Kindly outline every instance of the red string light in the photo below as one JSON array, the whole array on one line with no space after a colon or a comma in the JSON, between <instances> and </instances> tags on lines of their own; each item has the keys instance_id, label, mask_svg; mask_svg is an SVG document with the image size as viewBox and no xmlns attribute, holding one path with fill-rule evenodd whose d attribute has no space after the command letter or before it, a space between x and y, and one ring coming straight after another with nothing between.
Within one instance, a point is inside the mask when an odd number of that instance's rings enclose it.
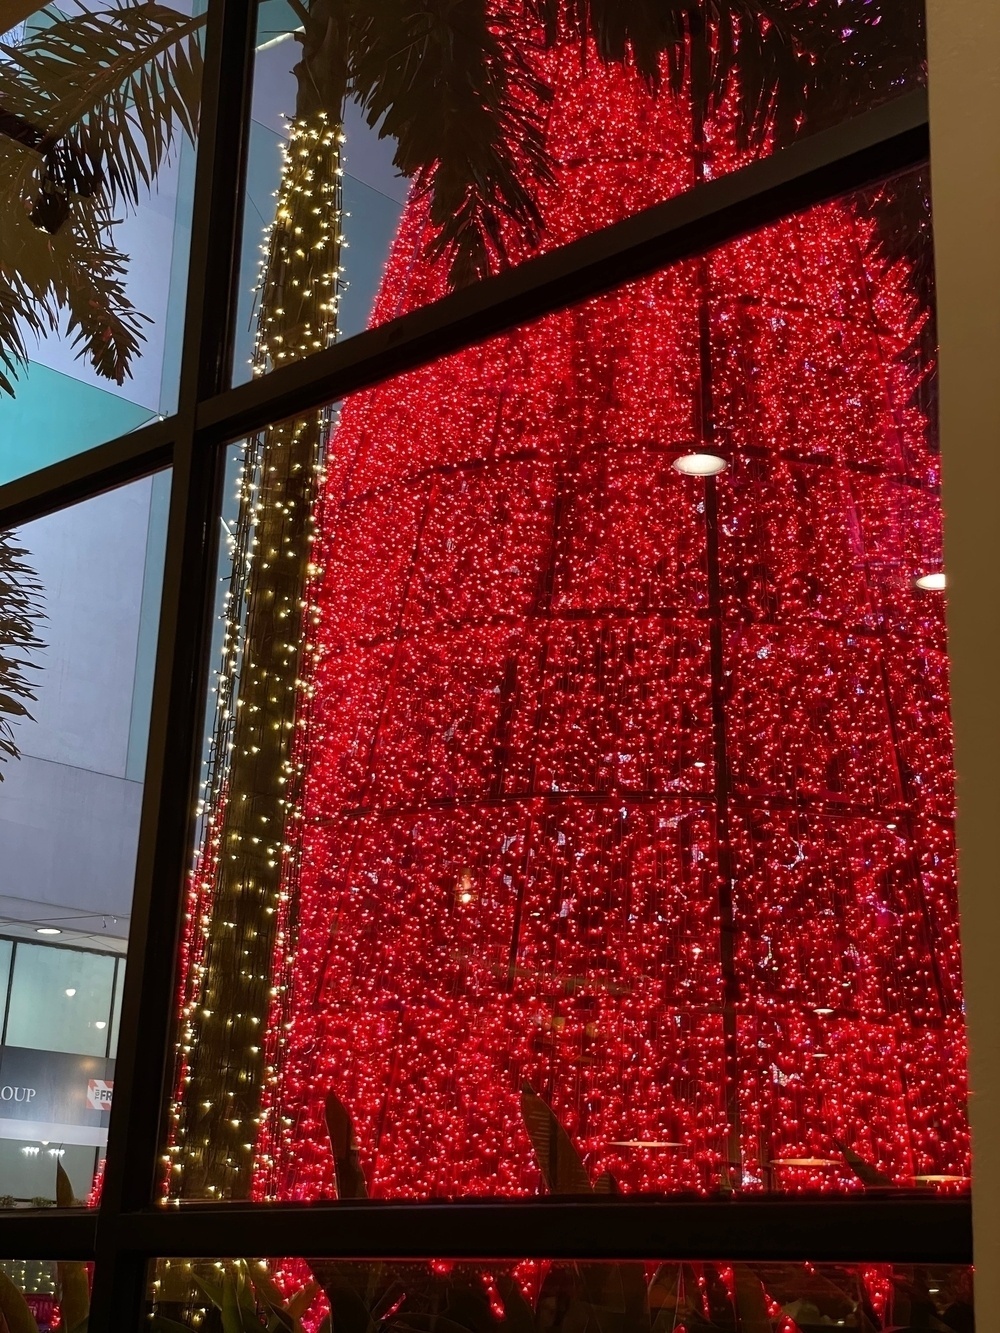
<instances>
[{"instance_id":1,"label":"red string light","mask_svg":"<svg viewBox=\"0 0 1000 1333\"><path fill-rule=\"evenodd\" d=\"M351 398L332 437L319 521L311 699L299 757L304 773L296 878L282 927L265 1124L258 1146L257 1197L306 1199L335 1193L322 1104L332 1088L353 1114L371 1194L398 1197L535 1193L541 1185L518 1105L524 1079L548 1099L596 1176L610 1170L625 1191L845 1189L860 1185L836 1145L844 1143L896 1185L962 1183L968 1172L945 634L941 596L914 588L916 575L942 565L937 454L912 349L922 316L905 265L886 261L860 206L834 203ZM551 55L553 187L541 190L550 247L639 210L692 183L690 112L683 99L651 98L631 72L580 66L578 51ZM420 198L408 204L375 312L377 322L441 295L443 272L419 257L429 224ZM729 467L715 480L680 475L671 464L707 431ZM708 124L709 175L740 165L730 118Z\"/></svg>"}]
</instances>

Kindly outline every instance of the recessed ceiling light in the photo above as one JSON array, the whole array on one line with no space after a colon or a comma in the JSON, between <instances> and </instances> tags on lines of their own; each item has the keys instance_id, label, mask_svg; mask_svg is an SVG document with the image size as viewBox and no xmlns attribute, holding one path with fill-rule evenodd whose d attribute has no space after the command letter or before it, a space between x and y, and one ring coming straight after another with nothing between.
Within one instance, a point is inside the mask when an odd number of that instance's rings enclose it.
<instances>
[{"instance_id":1,"label":"recessed ceiling light","mask_svg":"<svg viewBox=\"0 0 1000 1333\"><path fill-rule=\"evenodd\" d=\"M50 927L37 927L35 932L41 935L53 936L60 935L62 932L60 928Z\"/></svg>"},{"instance_id":2,"label":"recessed ceiling light","mask_svg":"<svg viewBox=\"0 0 1000 1333\"><path fill-rule=\"evenodd\" d=\"M726 469L727 463L724 458L716 454L705 452L694 452L678 456L671 465L677 471L687 476L705 477L717 475Z\"/></svg>"},{"instance_id":3,"label":"recessed ceiling light","mask_svg":"<svg viewBox=\"0 0 1000 1333\"><path fill-rule=\"evenodd\" d=\"M71 998L75 996L77 992L75 988L67 988L64 992L66 996Z\"/></svg>"},{"instance_id":4,"label":"recessed ceiling light","mask_svg":"<svg viewBox=\"0 0 1000 1333\"><path fill-rule=\"evenodd\" d=\"M95 1021L94 1025L97 1029L101 1030L105 1029L107 1025L106 1021Z\"/></svg>"},{"instance_id":5,"label":"recessed ceiling light","mask_svg":"<svg viewBox=\"0 0 1000 1333\"><path fill-rule=\"evenodd\" d=\"M945 589L946 585L946 574L942 571L930 572L920 576L915 579L915 586L920 589L930 591L940 591Z\"/></svg>"}]
</instances>

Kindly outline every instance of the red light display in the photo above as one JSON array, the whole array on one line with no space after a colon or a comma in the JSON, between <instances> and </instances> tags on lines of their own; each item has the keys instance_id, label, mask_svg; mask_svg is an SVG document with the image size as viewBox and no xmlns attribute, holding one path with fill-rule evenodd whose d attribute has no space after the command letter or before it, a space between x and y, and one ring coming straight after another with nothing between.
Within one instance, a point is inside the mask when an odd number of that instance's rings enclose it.
<instances>
[{"instance_id":1,"label":"red light display","mask_svg":"<svg viewBox=\"0 0 1000 1333\"><path fill-rule=\"evenodd\" d=\"M383 1198L534 1193L541 1186L518 1102L524 1080L549 1100L595 1177L609 1171L626 1191L855 1188L849 1157L893 1185L961 1182L968 1173L945 632L941 593L916 588L916 576L942 568L938 464L914 342L923 320L907 265L885 259L862 208L844 201L817 210L350 398L332 435L319 517L311 694L299 757L305 775L287 920L282 921L265 1122L257 1152L256 1197L306 1199L335 1193L323 1098L332 1088L353 1115L370 1192ZM707 153L694 153L685 101L649 95L629 72L580 66L579 52L555 52L549 140L559 170L542 197L550 246L634 212L739 162L726 116L706 126ZM443 293L443 271L420 258L428 226L421 200L407 206L375 317L400 314ZM673 464L697 448L727 460L718 477L683 476Z\"/></svg>"}]
</instances>

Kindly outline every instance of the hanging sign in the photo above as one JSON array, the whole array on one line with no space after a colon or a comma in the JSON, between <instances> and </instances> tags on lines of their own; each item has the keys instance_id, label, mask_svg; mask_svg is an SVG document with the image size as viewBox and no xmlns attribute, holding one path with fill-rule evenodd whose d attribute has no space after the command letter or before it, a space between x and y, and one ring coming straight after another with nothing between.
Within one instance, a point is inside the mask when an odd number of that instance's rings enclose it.
<instances>
[{"instance_id":1,"label":"hanging sign","mask_svg":"<svg viewBox=\"0 0 1000 1333\"><path fill-rule=\"evenodd\" d=\"M114 1078L114 1060L98 1057L5 1046L0 1048L0 1138L59 1144L106 1145Z\"/></svg>"}]
</instances>

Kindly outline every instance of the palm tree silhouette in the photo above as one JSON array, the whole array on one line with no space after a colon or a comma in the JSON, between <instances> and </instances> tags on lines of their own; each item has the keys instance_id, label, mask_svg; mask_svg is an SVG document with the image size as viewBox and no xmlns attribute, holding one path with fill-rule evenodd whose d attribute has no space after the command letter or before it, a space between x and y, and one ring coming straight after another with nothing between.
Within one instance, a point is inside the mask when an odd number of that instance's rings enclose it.
<instances>
[{"instance_id":1,"label":"palm tree silhouette","mask_svg":"<svg viewBox=\"0 0 1000 1333\"><path fill-rule=\"evenodd\" d=\"M42 617L42 592L36 576L27 562L27 551L18 544L16 534L0 530L0 762L21 756L17 743L16 722L20 719L32 719L27 705L36 698L35 687L25 673L35 665L25 655L44 646L36 633L36 625ZM0 766L0 782L4 775Z\"/></svg>"}]
</instances>

